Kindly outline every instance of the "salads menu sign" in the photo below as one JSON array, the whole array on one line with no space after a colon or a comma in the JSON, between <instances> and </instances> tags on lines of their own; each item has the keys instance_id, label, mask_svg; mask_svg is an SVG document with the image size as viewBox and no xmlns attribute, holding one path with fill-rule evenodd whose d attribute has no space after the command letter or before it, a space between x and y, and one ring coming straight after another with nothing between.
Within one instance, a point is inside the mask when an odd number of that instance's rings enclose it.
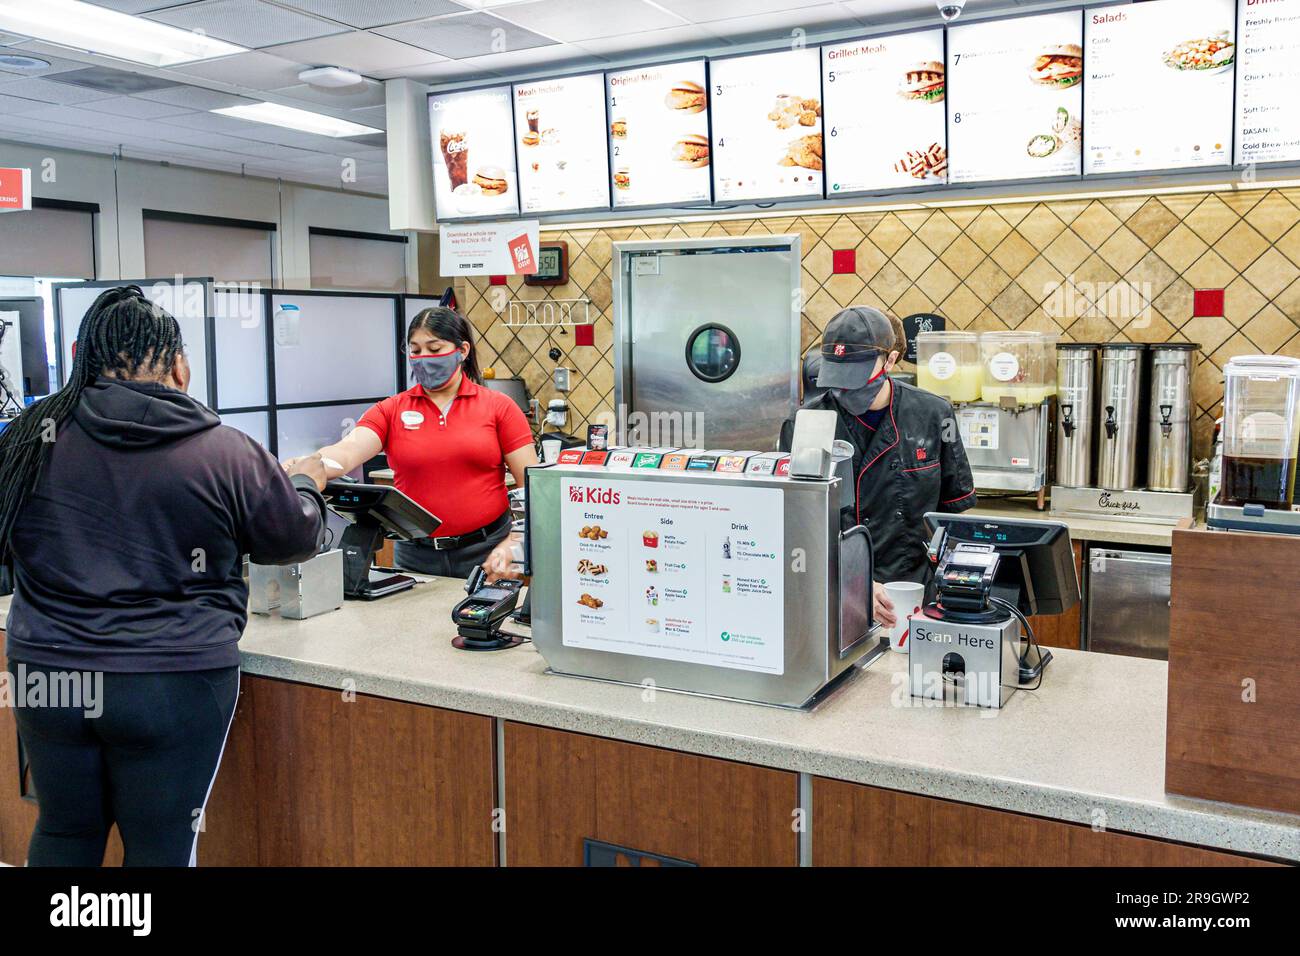
<instances>
[{"instance_id":1,"label":"salads menu sign","mask_svg":"<svg viewBox=\"0 0 1300 956\"><path fill-rule=\"evenodd\" d=\"M1090 174L1216 166L1231 163L1235 43L1235 0L1154 0L1140 4L1094 8L1085 11L1085 59L1088 83L1084 129L1085 172Z\"/></svg>"},{"instance_id":2,"label":"salads menu sign","mask_svg":"<svg viewBox=\"0 0 1300 956\"><path fill-rule=\"evenodd\" d=\"M1239 0L1236 132L1236 162L1241 165L1253 163L1291 162L1300 160L1300 6L1300 0Z\"/></svg>"},{"instance_id":3,"label":"salads menu sign","mask_svg":"<svg viewBox=\"0 0 1300 956\"><path fill-rule=\"evenodd\" d=\"M1078 10L962 25L948 29L948 58L949 90L948 141L951 157L949 179L955 183L1009 180L1078 175L1081 169L1083 86L1082 22Z\"/></svg>"}]
</instances>

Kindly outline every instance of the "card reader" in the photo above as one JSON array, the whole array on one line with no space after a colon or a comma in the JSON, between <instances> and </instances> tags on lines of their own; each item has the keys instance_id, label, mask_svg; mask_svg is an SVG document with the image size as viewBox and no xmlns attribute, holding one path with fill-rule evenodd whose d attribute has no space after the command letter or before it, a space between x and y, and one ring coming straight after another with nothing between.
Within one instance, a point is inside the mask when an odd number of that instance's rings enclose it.
<instances>
[{"instance_id":1,"label":"card reader","mask_svg":"<svg viewBox=\"0 0 1300 956\"><path fill-rule=\"evenodd\" d=\"M522 581L504 578L488 585L485 573L481 567L475 567L467 580L465 588L469 595L453 608L451 616L459 634L451 643L459 649L479 651L503 649L515 646L525 639L521 636L501 631L501 626L516 608L522 587Z\"/></svg>"}]
</instances>

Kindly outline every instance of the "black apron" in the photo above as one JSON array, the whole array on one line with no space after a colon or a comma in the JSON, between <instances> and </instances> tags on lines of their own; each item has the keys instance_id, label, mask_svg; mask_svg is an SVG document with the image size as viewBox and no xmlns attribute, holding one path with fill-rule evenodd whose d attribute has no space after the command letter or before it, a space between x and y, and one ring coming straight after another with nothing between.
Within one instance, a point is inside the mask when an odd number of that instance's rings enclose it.
<instances>
[{"instance_id":1,"label":"black apron","mask_svg":"<svg viewBox=\"0 0 1300 956\"><path fill-rule=\"evenodd\" d=\"M973 480L951 406L944 398L894 380L890 406L874 432L859 417L848 414L826 393L803 407L836 411L838 418L835 437L853 445L854 504L841 510L842 529L862 524L870 530L874 551L874 579L880 582L905 581L928 583L931 571L926 552L928 541L923 519L926 512L960 513L976 504ZM788 419L781 429L781 449L789 451L794 419Z\"/></svg>"}]
</instances>

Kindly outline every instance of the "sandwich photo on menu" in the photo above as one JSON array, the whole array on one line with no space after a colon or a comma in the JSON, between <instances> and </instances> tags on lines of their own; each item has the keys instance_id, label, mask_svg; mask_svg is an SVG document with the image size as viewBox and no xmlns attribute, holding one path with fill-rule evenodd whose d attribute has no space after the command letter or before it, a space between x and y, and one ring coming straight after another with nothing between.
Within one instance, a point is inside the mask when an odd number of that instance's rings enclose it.
<instances>
[{"instance_id":1,"label":"sandwich photo on menu","mask_svg":"<svg viewBox=\"0 0 1300 956\"><path fill-rule=\"evenodd\" d=\"M944 64L937 61L928 61L914 65L906 71L899 92L904 99L928 103L940 103L945 100L946 76Z\"/></svg>"},{"instance_id":2,"label":"sandwich photo on menu","mask_svg":"<svg viewBox=\"0 0 1300 956\"><path fill-rule=\"evenodd\" d=\"M1082 46L1071 43L1049 47L1036 58L1031 69L1031 80L1035 83L1060 89L1067 89L1082 82L1083 74L1083 59Z\"/></svg>"},{"instance_id":3,"label":"sandwich photo on menu","mask_svg":"<svg viewBox=\"0 0 1300 956\"><path fill-rule=\"evenodd\" d=\"M700 203L710 200L710 167L712 159L709 138L708 91L705 85L705 65L703 59L675 63L640 67L607 74L606 83L614 207L623 208Z\"/></svg>"}]
</instances>

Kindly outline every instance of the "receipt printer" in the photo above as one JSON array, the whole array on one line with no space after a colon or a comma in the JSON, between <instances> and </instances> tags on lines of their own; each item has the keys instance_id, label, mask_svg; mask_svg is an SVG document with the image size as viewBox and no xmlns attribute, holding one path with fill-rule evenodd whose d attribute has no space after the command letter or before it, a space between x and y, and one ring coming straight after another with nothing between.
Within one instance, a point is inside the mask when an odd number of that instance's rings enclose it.
<instances>
[{"instance_id":1,"label":"receipt printer","mask_svg":"<svg viewBox=\"0 0 1300 956\"><path fill-rule=\"evenodd\" d=\"M249 608L252 613L268 615L278 608L283 619L302 620L337 609L343 604L343 552L337 548L318 555L307 561L287 566L263 565L249 562Z\"/></svg>"}]
</instances>

